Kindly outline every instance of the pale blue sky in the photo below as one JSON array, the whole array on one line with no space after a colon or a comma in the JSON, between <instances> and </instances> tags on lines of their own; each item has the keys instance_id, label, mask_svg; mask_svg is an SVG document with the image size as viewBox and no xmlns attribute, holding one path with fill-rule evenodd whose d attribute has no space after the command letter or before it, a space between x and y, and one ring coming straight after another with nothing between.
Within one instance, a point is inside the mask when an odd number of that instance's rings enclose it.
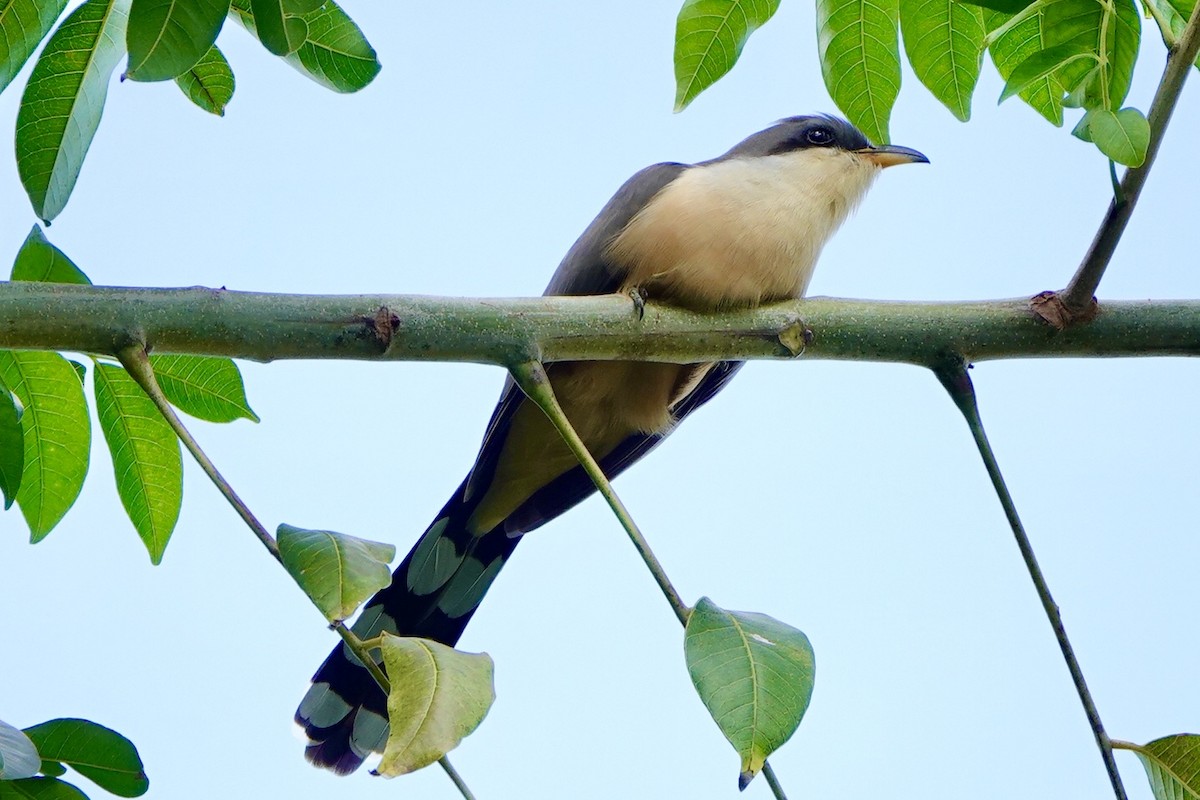
<instances>
[{"instance_id":1,"label":"pale blue sky","mask_svg":"<svg viewBox=\"0 0 1200 800\"><path fill-rule=\"evenodd\" d=\"M486 296L538 294L568 246L627 175L654 161L708 159L781 116L834 109L820 81L811 4L790 2L750 42L736 71L676 116L670 50L677 3L397 4L346 1L385 64L375 83L359 95L334 96L275 60L233 23L219 39L238 76L237 93L223 121L194 110L172 85L116 85L73 199L47 234L98 283L330 293L383 292ZM766 612L806 631L815 647L818 682L800 731L772 760L791 797L1106 797L1107 781L1063 663L964 424L930 373L903 365L757 363L616 485L688 601L707 595L726 607ZM305 764L290 715L335 637L189 462L183 514L162 566L153 569L116 500L107 452L98 440L84 496L47 541L32 548L17 512L0 517L0 599L11 623L0 669L0 718L22 727L56 716L86 716L131 736L146 762L153 797L455 797L437 768L389 782L362 774L338 780ZM1199 563L1194 362L1157 359L985 363L973 371L985 421L1112 736L1139 741L1200 728L1193 584ZM495 586L460 645L495 657L499 699L483 725L452 757L480 798L736 797L737 760L694 695L683 664L680 629L612 517L595 499L530 536ZM923 150L933 164L888 171L825 253L811 293L891 299L962 300L1022 296L1065 284L1109 202L1108 169L1099 154L1014 101L995 106L1002 83L987 65L970 125L959 125L908 73L892 126L894 142ZM295 363L245 366L249 397L263 423L191 427L261 520L348 532L409 547L469 467L503 375L480 365ZM1101 288L1101 298L1200 298L1194 242L1198 95L1189 86L1139 210ZM14 254L34 220L9 157L0 158L0 252ZM1156 32L1148 28L1130 102L1146 109L1163 60ZM1149 798L1137 759L1118 754L1132 798ZM11 132L19 92L0 95L0 125ZM760 779L745 796L770 796Z\"/></svg>"}]
</instances>

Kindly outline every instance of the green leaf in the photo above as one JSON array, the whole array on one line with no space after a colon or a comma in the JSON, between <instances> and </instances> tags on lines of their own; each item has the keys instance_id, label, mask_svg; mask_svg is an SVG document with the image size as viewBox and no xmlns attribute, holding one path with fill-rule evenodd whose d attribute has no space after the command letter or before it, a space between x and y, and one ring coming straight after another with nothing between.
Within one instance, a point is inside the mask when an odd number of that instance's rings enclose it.
<instances>
[{"instance_id":1,"label":"green leaf","mask_svg":"<svg viewBox=\"0 0 1200 800\"><path fill-rule=\"evenodd\" d=\"M40 771L42 775L49 777L59 777L66 773L67 770L65 766L59 762L43 759L41 763Z\"/></svg>"},{"instance_id":2,"label":"green leaf","mask_svg":"<svg viewBox=\"0 0 1200 800\"><path fill-rule=\"evenodd\" d=\"M984 14L991 41L989 51L996 67L1002 78L1008 80L1015 69L1033 55L1047 47L1048 38L1043 11L1044 0L1038 0L1019 17L988 12ZM1055 75L1048 75L1035 81L1018 93L1022 100L1053 124L1060 127L1063 123L1062 100L1065 89Z\"/></svg>"},{"instance_id":3,"label":"green leaf","mask_svg":"<svg viewBox=\"0 0 1200 800\"><path fill-rule=\"evenodd\" d=\"M685 658L695 688L720 729L741 757L740 788L744 788L762 767L766 759L795 732L810 702L815 676L814 655L807 637L800 631L761 613L726 611L703 597L690 614L685 633Z\"/></svg>"},{"instance_id":4,"label":"green leaf","mask_svg":"<svg viewBox=\"0 0 1200 800\"><path fill-rule=\"evenodd\" d=\"M286 13L294 15L301 15L311 13L317 11L324 4L325 0L283 0L283 6Z\"/></svg>"},{"instance_id":5,"label":"green leaf","mask_svg":"<svg viewBox=\"0 0 1200 800\"><path fill-rule=\"evenodd\" d=\"M378 773L388 777L409 773L433 763L455 747L480 724L494 701L493 662L487 654L468 654L430 640L392 636L386 632L381 636L384 665L392 688L387 702L390 730Z\"/></svg>"},{"instance_id":6,"label":"green leaf","mask_svg":"<svg viewBox=\"0 0 1200 800\"><path fill-rule=\"evenodd\" d=\"M983 12L980 8L964 4L961 0L899 0L900 21L906 53L919 80L962 122L970 119L970 103L981 69L985 35Z\"/></svg>"},{"instance_id":7,"label":"green leaf","mask_svg":"<svg viewBox=\"0 0 1200 800\"><path fill-rule=\"evenodd\" d=\"M875 143L890 142L889 125L891 111L899 91L901 79L898 39L898 0L817 0L818 44L824 82L834 101L847 117Z\"/></svg>"},{"instance_id":8,"label":"green leaf","mask_svg":"<svg viewBox=\"0 0 1200 800\"><path fill-rule=\"evenodd\" d=\"M230 0L132 0L126 36L129 58L124 77L138 81L160 81L176 78L195 66L212 47L229 11Z\"/></svg>"},{"instance_id":9,"label":"green leaf","mask_svg":"<svg viewBox=\"0 0 1200 800\"><path fill-rule=\"evenodd\" d=\"M232 98L235 87L234 75L228 62L218 47L214 44L198 63L175 79L176 83L190 100L202 109L218 116L223 116L225 108Z\"/></svg>"},{"instance_id":10,"label":"green leaf","mask_svg":"<svg viewBox=\"0 0 1200 800\"><path fill-rule=\"evenodd\" d=\"M677 88L675 111L681 111L703 91L725 75L736 63L749 36L771 18L779 6L779 0L686 0L678 15L675 39L674 63Z\"/></svg>"},{"instance_id":11,"label":"green leaf","mask_svg":"<svg viewBox=\"0 0 1200 800\"><path fill-rule=\"evenodd\" d=\"M1178 734L1157 739L1141 747L1120 745L1135 752L1145 768L1152 792L1156 800L1200 800L1200 735L1190 734Z\"/></svg>"},{"instance_id":12,"label":"green leaf","mask_svg":"<svg viewBox=\"0 0 1200 800\"><path fill-rule=\"evenodd\" d=\"M134 745L121 734L88 720L67 718L49 721L24 730L36 745L43 758L68 765L110 793L123 797L138 797L146 792L149 784L142 762Z\"/></svg>"},{"instance_id":13,"label":"green leaf","mask_svg":"<svg viewBox=\"0 0 1200 800\"><path fill-rule=\"evenodd\" d=\"M336 91L346 93L358 91L370 84L381 68L373 49L358 27L338 5L330 0L319 11L303 16L308 28L308 39L298 50L287 58L288 62L320 83Z\"/></svg>"},{"instance_id":14,"label":"green leaf","mask_svg":"<svg viewBox=\"0 0 1200 800\"><path fill-rule=\"evenodd\" d=\"M16 144L18 171L36 214L48 223L62 211L74 186L102 115L111 74L123 55L127 11L130 0L88 0L66 19L50 38L34 68L22 98L17 117Z\"/></svg>"},{"instance_id":15,"label":"green leaf","mask_svg":"<svg viewBox=\"0 0 1200 800\"><path fill-rule=\"evenodd\" d=\"M258 423L259 419L248 404L240 371L232 360L220 357L181 355L159 355L149 358L158 382L165 396L174 406L196 418L212 422L225 423L244 417Z\"/></svg>"},{"instance_id":16,"label":"green leaf","mask_svg":"<svg viewBox=\"0 0 1200 800\"><path fill-rule=\"evenodd\" d=\"M12 281L23 281L91 285L91 281L87 277L62 251L48 241L40 227L35 224L24 242L15 259L11 277Z\"/></svg>"},{"instance_id":17,"label":"green leaf","mask_svg":"<svg viewBox=\"0 0 1200 800\"><path fill-rule=\"evenodd\" d=\"M32 777L39 773L41 758L33 741L23 732L0 720L0 781L9 781Z\"/></svg>"},{"instance_id":18,"label":"green leaf","mask_svg":"<svg viewBox=\"0 0 1200 800\"><path fill-rule=\"evenodd\" d=\"M1081 54L1087 54L1091 59L1072 59L1065 62L1064 66L1056 75L1065 92L1070 93L1090 76L1098 65L1104 64L1100 46L1101 22L1105 13L1101 3L1096 0L1054 0L1045 4L1043 11L1048 38L1048 49L1062 48Z\"/></svg>"},{"instance_id":19,"label":"green leaf","mask_svg":"<svg viewBox=\"0 0 1200 800\"><path fill-rule=\"evenodd\" d=\"M1091 109L1085 116L1088 141L1094 142L1101 152L1113 161L1129 167L1139 166L1144 162L1150 138L1150 126L1142 112L1133 108L1126 108L1114 113L1103 109Z\"/></svg>"},{"instance_id":20,"label":"green leaf","mask_svg":"<svg viewBox=\"0 0 1200 800\"><path fill-rule=\"evenodd\" d=\"M1091 108L1119 109L1127 96L1140 42L1140 14L1130 0L1114 0L1110 5L1091 0L1058 0L1045 7L1046 26L1053 40L1092 54L1099 70L1089 66L1073 72L1065 71L1059 77L1068 93L1085 77L1084 107Z\"/></svg>"},{"instance_id":21,"label":"green leaf","mask_svg":"<svg viewBox=\"0 0 1200 800\"><path fill-rule=\"evenodd\" d=\"M1140 13L1131 0L1115 0L1116 16L1110 26L1109 67L1111 71L1110 82L1109 109L1119 109L1127 98L1140 45L1141 29Z\"/></svg>"},{"instance_id":22,"label":"green leaf","mask_svg":"<svg viewBox=\"0 0 1200 800\"><path fill-rule=\"evenodd\" d=\"M1078 122L1072 130L1071 134L1083 141L1091 143L1093 142L1088 126L1088 116L1086 113Z\"/></svg>"},{"instance_id":23,"label":"green leaf","mask_svg":"<svg viewBox=\"0 0 1200 800\"><path fill-rule=\"evenodd\" d=\"M1168 48L1174 48L1181 38L1187 22L1195 6L1195 0L1144 0L1146 6L1159 26L1161 36Z\"/></svg>"},{"instance_id":24,"label":"green leaf","mask_svg":"<svg viewBox=\"0 0 1200 800\"><path fill-rule=\"evenodd\" d=\"M304 42L308 36L307 26L301 17L288 14L281 0L249 0L258 37L267 50L277 56L285 56L296 51Z\"/></svg>"},{"instance_id":25,"label":"green leaf","mask_svg":"<svg viewBox=\"0 0 1200 800\"><path fill-rule=\"evenodd\" d=\"M6 782L0 782L0 800L88 800L87 795L71 784L52 777L36 777L18 781Z\"/></svg>"},{"instance_id":26,"label":"green leaf","mask_svg":"<svg viewBox=\"0 0 1200 800\"><path fill-rule=\"evenodd\" d=\"M180 449L176 435L138 384L119 366L96 362L94 372L95 402L100 425L112 457L118 492L125 510L156 565L160 563L179 516L182 498L182 467Z\"/></svg>"},{"instance_id":27,"label":"green leaf","mask_svg":"<svg viewBox=\"0 0 1200 800\"><path fill-rule=\"evenodd\" d=\"M0 381L16 396L23 406L21 425L24 448L22 477L16 499L30 528L32 543L42 540L62 518L78 496L87 472L90 443L90 421L80 381L70 363L56 353L33 351L0 351Z\"/></svg>"},{"instance_id":28,"label":"green leaf","mask_svg":"<svg viewBox=\"0 0 1200 800\"><path fill-rule=\"evenodd\" d=\"M7 87L47 34L67 5L67 0L0 0L0 40L6 44L0 51L0 91Z\"/></svg>"},{"instance_id":29,"label":"green leaf","mask_svg":"<svg viewBox=\"0 0 1200 800\"><path fill-rule=\"evenodd\" d=\"M355 92L367 86L379 72L380 66L374 50L350 17L333 0L328 0L317 11L301 16L308 28L307 39L301 47L284 60L322 85L339 92ZM257 36L253 16L250 11L250 0L233 0L232 13L237 21Z\"/></svg>"},{"instance_id":30,"label":"green leaf","mask_svg":"<svg viewBox=\"0 0 1200 800\"><path fill-rule=\"evenodd\" d=\"M1015 14L1032 4L1035 0L950 0L951 3L958 4L969 5L988 9L1007 14Z\"/></svg>"},{"instance_id":31,"label":"green leaf","mask_svg":"<svg viewBox=\"0 0 1200 800\"><path fill-rule=\"evenodd\" d=\"M1057 125L1062 123L1062 105L1117 110L1128 93L1140 40L1140 18L1132 0L1114 0L1110 4L1092 0L1038 0L1016 17L990 16L993 59L1007 83L1001 101L1020 90L1023 98Z\"/></svg>"},{"instance_id":32,"label":"green leaf","mask_svg":"<svg viewBox=\"0 0 1200 800\"><path fill-rule=\"evenodd\" d=\"M1012 71L998 101L1002 102L1012 96L1025 91L1037 83L1043 81L1053 75L1060 74L1061 70L1077 62L1094 63L1095 55L1085 48L1081 48L1077 43L1065 43L1036 52L1026 59Z\"/></svg>"},{"instance_id":33,"label":"green leaf","mask_svg":"<svg viewBox=\"0 0 1200 800\"><path fill-rule=\"evenodd\" d=\"M390 562L394 559L396 550L393 545L370 541L334 532L302 529L284 524L277 528L277 538L283 565L330 622L343 620L352 615L364 601L391 583Z\"/></svg>"},{"instance_id":34,"label":"green leaf","mask_svg":"<svg viewBox=\"0 0 1200 800\"><path fill-rule=\"evenodd\" d=\"M24 447L20 422L22 411L9 391L0 384L0 490L3 494L5 510L9 509L14 501L20 485L24 456Z\"/></svg>"}]
</instances>

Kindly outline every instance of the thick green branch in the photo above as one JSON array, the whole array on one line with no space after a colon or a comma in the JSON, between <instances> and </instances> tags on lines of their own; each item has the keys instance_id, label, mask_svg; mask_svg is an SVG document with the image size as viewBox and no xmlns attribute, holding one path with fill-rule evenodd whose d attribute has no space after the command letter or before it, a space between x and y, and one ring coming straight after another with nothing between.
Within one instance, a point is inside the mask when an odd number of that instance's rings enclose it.
<instances>
[{"instance_id":1,"label":"thick green branch","mask_svg":"<svg viewBox=\"0 0 1200 800\"><path fill-rule=\"evenodd\" d=\"M133 342L143 342L155 352L209 354L264 361L283 359L336 359L465 361L506 365L531 361L627 359L687 362L721 359L791 358L801 354L809 358L903 362L929 366L951 351L971 361L1020 357L1077 356L1200 355L1200 301L1109 301L1093 321L1058 332L1032 313L1027 299L949 303L887 302L814 298L745 311L705 315L649 304L640 319L630 298L621 296L483 299L382 295L333 296L265 294L206 289L130 289L17 282L0 284L0 348L60 350L116 354Z\"/></svg>"}]
</instances>

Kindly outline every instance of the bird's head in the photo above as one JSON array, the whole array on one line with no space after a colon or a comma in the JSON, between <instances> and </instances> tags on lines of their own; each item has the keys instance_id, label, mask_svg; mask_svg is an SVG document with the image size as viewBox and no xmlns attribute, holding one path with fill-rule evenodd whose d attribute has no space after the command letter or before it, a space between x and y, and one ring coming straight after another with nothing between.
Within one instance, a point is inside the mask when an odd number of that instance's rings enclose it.
<instances>
[{"instance_id":1,"label":"bird's head","mask_svg":"<svg viewBox=\"0 0 1200 800\"><path fill-rule=\"evenodd\" d=\"M752 158L794 153L800 156L826 157L832 155L847 155L855 161L878 168L882 168L907 163L928 163L928 158L916 150L896 145L873 145L864 134L846 120L826 115L808 115L785 118L774 125L745 139L717 160L736 158Z\"/></svg>"}]
</instances>

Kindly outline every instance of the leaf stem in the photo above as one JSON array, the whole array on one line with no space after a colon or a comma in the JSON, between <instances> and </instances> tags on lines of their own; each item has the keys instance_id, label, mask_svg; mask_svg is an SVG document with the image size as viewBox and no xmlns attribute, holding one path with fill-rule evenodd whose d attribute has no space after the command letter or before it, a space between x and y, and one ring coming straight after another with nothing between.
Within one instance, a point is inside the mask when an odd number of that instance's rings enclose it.
<instances>
[{"instance_id":1,"label":"leaf stem","mask_svg":"<svg viewBox=\"0 0 1200 800\"><path fill-rule=\"evenodd\" d=\"M282 565L282 559L276 541L259 521L216 468L183 424L158 385L144 345L137 343L122 348L117 354L118 359L127 372L147 394L183 444L239 515L276 561ZM370 655L368 646L341 622L332 623L331 628L336 632L364 666L385 694L390 693L390 684L381 667ZM438 762L466 800L476 800L459 774L455 770L444 755Z\"/></svg>"},{"instance_id":2,"label":"leaf stem","mask_svg":"<svg viewBox=\"0 0 1200 800\"><path fill-rule=\"evenodd\" d=\"M782 786L775 774L773 769L769 763L764 762L762 772L769 786L777 799L778 800L787 800L786 795Z\"/></svg>"},{"instance_id":3,"label":"leaf stem","mask_svg":"<svg viewBox=\"0 0 1200 800\"><path fill-rule=\"evenodd\" d=\"M984 41L985 48L989 48L1001 37L1020 24L1034 15L1040 13L1051 0L1037 0L1012 16L1001 25L986 34Z\"/></svg>"},{"instance_id":4,"label":"leaf stem","mask_svg":"<svg viewBox=\"0 0 1200 800\"><path fill-rule=\"evenodd\" d=\"M1153 18L1158 26L1165 45L1169 48L1175 47L1178 41L1174 36L1169 20L1164 16L1155 2L1147 2L1144 0L1139 5Z\"/></svg>"},{"instance_id":5,"label":"leaf stem","mask_svg":"<svg viewBox=\"0 0 1200 800\"><path fill-rule=\"evenodd\" d=\"M475 797L465 782L449 761L448 757L444 756L437 761L460 792L465 800L475 800Z\"/></svg>"},{"instance_id":6,"label":"leaf stem","mask_svg":"<svg viewBox=\"0 0 1200 800\"><path fill-rule=\"evenodd\" d=\"M1200 52L1200 3L1197 3L1177 45L1169 50L1166 65L1148 114L1150 134L1145 160L1140 166L1127 169L1122 178L1120 186L1083 260L1060 297L1069 310L1077 312L1091 308L1097 288L1128 223L1152 167L1191 66Z\"/></svg>"},{"instance_id":7,"label":"leaf stem","mask_svg":"<svg viewBox=\"0 0 1200 800\"><path fill-rule=\"evenodd\" d=\"M680 597L637 525L612 487L607 477L571 424L558 402L544 367L540 361L528 361L509 367L514 379L527 396L546 414L617 517L672 608L681 625L685 627L692 610ZM777 800L787 799L769 763L765 761L762 770Z\"/></svg>"},{"instance_id":8,"label":"leaf stem","mask_svg":"<svg viewBox=\"0 0 1200 800\"><path fill-rule=\"evenodd\" d=\"M369 654L373 643L379 642L378 638L367 641L363 641L346 626L343 622L339 621L331 624L330 628L339 635L350 650L368 671L385 694L390 693L390 683L379 663Z\"/></svg>"},{"instance_id":9,"label":"leaf stem","mask_svg":"<svg viewBox=\"0 0 1200 800\"><path fill-rule=\"evenodd\" d=\"M686 625L691 609L680 597L642 533L624 505L613 489L608 479L562 410L543 366L539 360L519 363L509 369L514 379L527 396L545 413L612 509L682 625Z\"/></svg>"},{"instance_id":10,"label":"leaf stem","mask_svg":"<svg viewBox=\"0 0 1200 800\"><path fill-rule=\"evenodd\" d=\"M981 420L974 388L962 357L950 354L932 369L965 418L1009 523L1024 562L1052 628L1099 748L1117 800L1128 800L1112 751L1112 743L1106 732L1065 629L1059 608L1052 596L991 447Z\"/></svg>"}]
</instances>

